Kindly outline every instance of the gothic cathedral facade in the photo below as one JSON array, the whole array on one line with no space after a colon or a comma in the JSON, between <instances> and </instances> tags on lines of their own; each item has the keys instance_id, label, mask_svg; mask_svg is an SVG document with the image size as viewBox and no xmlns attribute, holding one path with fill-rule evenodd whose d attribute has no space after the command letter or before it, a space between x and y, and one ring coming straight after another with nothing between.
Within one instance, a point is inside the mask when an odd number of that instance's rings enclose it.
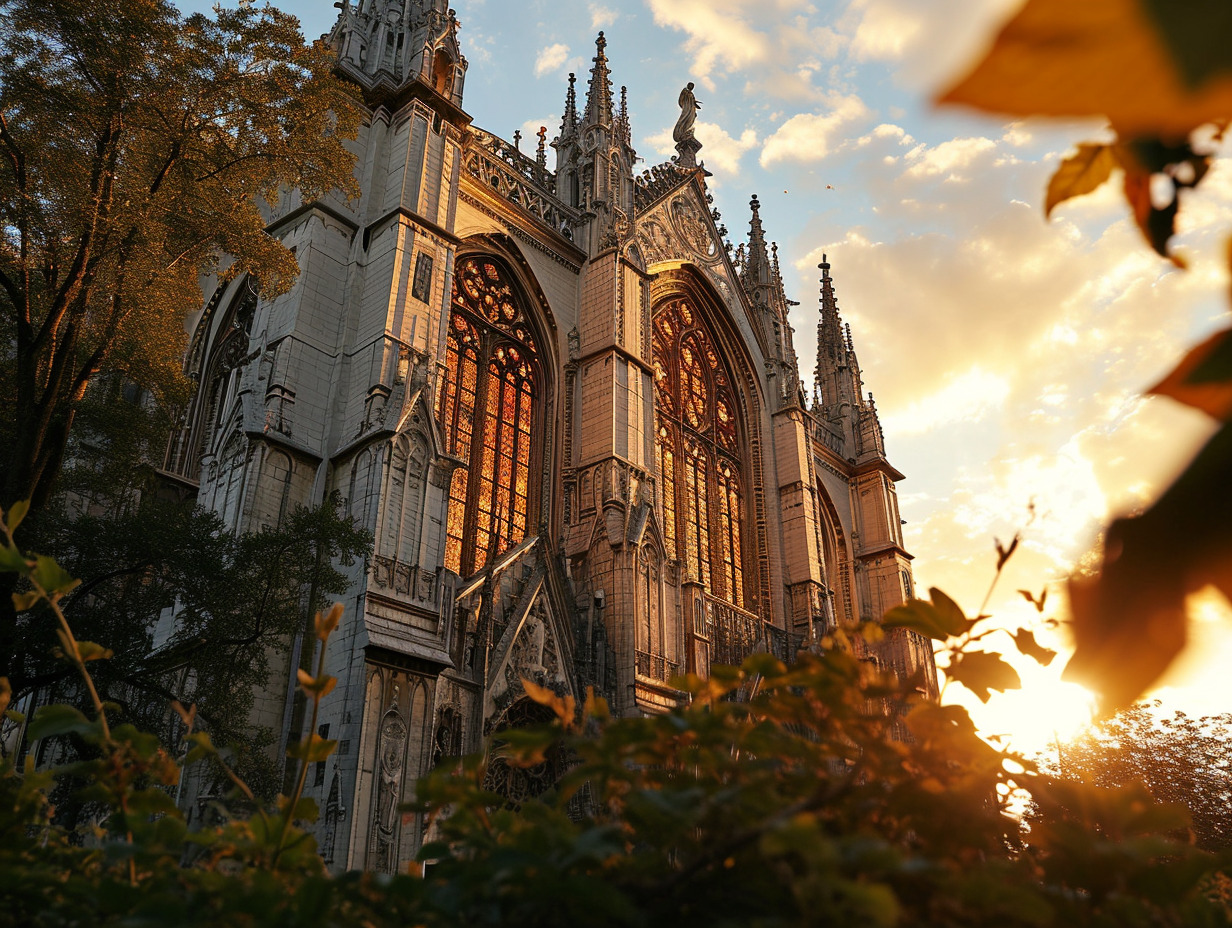
<instances>
[{"instance_id":1,"label":"gothic cathedral facade","mask_svg":"<svg viewBox=\"0 0 1232 928\"><path fill-rule=\"evenodd\" d=\"M414 857L423 824L398 812L419 777L444 757L478 749L488 733L538 718L523 678L580 698L593 686L619 714L660 712L681 698L670 679L766 649L786 658L836 625L878 616L911 594L910 555L904 550L895 486L901 475L888 463L878 417L838 310L829 265L822 263L816 376L811 399L801 382L776 249L767 244L754 197L747 241L733 250L711 204L693 130L692 84L682 92L673 161L637 174L624 92L615 100L602 32L583 99L571 77L551 170L544 131L532 154L471 124L462 104L466 68L453 11L439 0L345 0L329 39L341 72L362 90L368 113L354 145L363 198L305 202L290 192L272 209L269 228L296 256L302 272L290 293L265 300L245 278L218 284L196 321L186 367L199 386L189 418L169 452L168 466L235 530L274 525L294 507L334 498L375 536L371 555L354 566L342 629L330 640L327 667L340 683L323 705L320 732L340 746L308 783L322 811L318 840L330 866L392 872ZM278 657L253 721L294 740L295 668L312 658L301 640ZM895 631L872 659L936 688L931 648L912 632ZM515 799L540 787L530 773L492 768L493 785Z\"/></svg>"}]
</instances>

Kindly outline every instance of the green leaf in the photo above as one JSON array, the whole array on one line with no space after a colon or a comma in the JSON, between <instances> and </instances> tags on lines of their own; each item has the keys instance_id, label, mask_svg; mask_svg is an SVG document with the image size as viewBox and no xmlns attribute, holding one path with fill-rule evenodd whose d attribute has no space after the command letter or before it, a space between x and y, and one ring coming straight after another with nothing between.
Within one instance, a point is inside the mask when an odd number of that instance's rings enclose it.
<instances>
[{"instance_id":1,"label":"green leaf","mask_svg":"<svg viewBox=\"0 0 1232 928\"><path fill-rule=\"evenodd\" d=\"M1034 635L1030 630L1023 628L1015 632L1013 636L1016 646L1023 655L1030 657L1043 666L1048 666L1057 655L1056 651L1044 647L1037 642Z\"/></svg>"},{"instance_id":2,"label":"green leaf","mask_svg":"<svg viewBox=\"0 0 1232 928\"><path fill-rule=\"evenodd\" d=\"M29 569L29 563L22 553L16 547L6 546L0 546L0 571L24 573Z\"/></svg>"},{"instance_id":3,"label":"green leaf","mask_svg":"<svg viewBox=\"0 0 1232 928\"><path fill-rule=\"evenodd\" d=\"M882 625L886 627L898 627L911 629L926 637L941 641L947 641L951 636L947 626L947 622L940 612L931 602L911 598L906 604L889 609L883 618Z\"/></svg>"},{"instance_id":4,"label":"green leaf","mask_svg":"<svg viewBox=\"0 0 1232 928\"><path fill-rule=\"evenodd\" d=\"M975 623L974 620L968 620L963 611L950 597L938 588L932 587L929 591L931 601L937 609L942 618L944 628L953 637L967 633Z\"/></svg>"},{"instance_id":5,"label":"green leaf","mask_svg":"<svg viewBox=\"0 0 1232 928\"><path fill-rule=\"evenodd\" d=\"M20 500L13 503L6 515L6 525L10 535L15 533L27 514L30 504L30 500Z\"/></svg>"},{"instance_id":6,"label":"green leaf","mask_svg":"<svg viewBox=\"0 0 1232 928\"><path fill-rule=\"evenodd\" d=\"M1078 152L1062 162L1050 179L1045 202L1045 215L1050 216L1054 208L1067 200L1093 192L1108 180L1117 164L1108 145L1089 143L1078 144Z\"/></svg>"},{"instance_id":7,"label":"green leaf","mask_svg":"<svg viewBox=\"0 0 1232 928\"><path fill-rule=\"evenodd\" d=\"M49 594L69 592L81 582L74 578L57 563L54 558L44 555L38 555L36 561L36 565L31 574L32 578L44 588Z\"/></svg>"},{"instance_id":8,"label":"green leaf","mask_svg":"<svg viewBox=\"0 0 1232 928\"><path fill-rule=\"evenodd\" d=\"M945 672L949 678L962 684L984 702L988 701L992 690L1003 691L1021 688L1021 680L1016 670L1003 659L999 654L981 651L966 651L956 655Z\"/></svg>"},{"instance_id":9,"label":"green leaf","mask_svg":"<svg viewBox=\"0 0 1232 928\"><path fill-rule=\"evenodd\" d=\"M61 704L52 704L40 707L36 711L27 736L33 741L61 735L74 734L85 736L99 732L98 725L72 706Z\"/></svg>"}]
</instances>

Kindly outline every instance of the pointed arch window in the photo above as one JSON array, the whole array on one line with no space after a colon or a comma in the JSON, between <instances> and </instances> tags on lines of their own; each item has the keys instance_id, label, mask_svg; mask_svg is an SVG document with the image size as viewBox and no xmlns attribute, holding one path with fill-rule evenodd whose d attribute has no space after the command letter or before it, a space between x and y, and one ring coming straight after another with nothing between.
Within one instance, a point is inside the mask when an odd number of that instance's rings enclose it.
<instances>
[{"instance_id":1,"label":"pointed arch window","mask_svg":"<svg viewBox=\"0 0 1232 928\"><path fill-rule=\"evenodd\" d=\"M690 300L682 298L661 305L654 317L653 351L656 409L656 461L662 493L665 541L669 555L681 560L689 578L705 585L712 594L743 608L747 603L743 533L745 510L741 424L729 373Z\"/></svg>"},{"instance_id":2,"label":"pointed arch window","mask_svg":"<svg viewBox=\"0 0 1232 928\"><path fill-rule=\"evenodd\" d=\"M461 461L451 479L446 530L445 566L466 577L483 567L489 555L505 550L525 538L530 502L534 424L542 391L536 341L506 269L493 258L478 256L459 259L455 268L443 387L438 394L436 411L448 453Z\"/></svg>"}]
</instances>

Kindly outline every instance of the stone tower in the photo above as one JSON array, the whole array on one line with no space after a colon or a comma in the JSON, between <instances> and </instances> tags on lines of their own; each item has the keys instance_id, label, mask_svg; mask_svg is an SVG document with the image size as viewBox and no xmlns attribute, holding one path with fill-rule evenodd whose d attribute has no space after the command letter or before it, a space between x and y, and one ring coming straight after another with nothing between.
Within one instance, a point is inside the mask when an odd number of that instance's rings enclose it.
<instances>
[{"instance_id":1,"label":"stone tower","mask_svg":"<svg viewBox=\"0 0 1232 928\"><path fill-rule=\"evenodd\" d=\"M330 641L326 667L340 682L322 708L320 733L340 746L310 782L323 813L318 838L331 866L392 872L412 858L423 838L422 823L396 813L420 777L445 757L479 748L488 734L538 718L522 679L580 697L592 686L621 714L662 711L682 698L671 678L766 649L786 659L839 623L876 616L910 592L910 557L903 548L891 468L871 397L865 399L851 338L840 322L828 264L823 264L817 380L812 404L801 385L777 247L768 243L754 196L747 240L733 252L699 164L691 87L682 92L676 160L637 175L625 90L614 94L606 38L600 32L583 100L571 75L551 171L543 131L534 156L471 123L462 105L466 69L454 13L438 0L344 0L329 39L340 71L361 90L367 113L355 145L361 199L306 202L291 191L271 210L269 230L295 252L302 273L290 293L267 300L244 278L217 285L196 320L187 368L199 385L188 424L171 448L168 465L235 529L274 525L296 504L317 504L334 494L375 539L372 555L352 569L343 630ZM278 732L281 746L303 735L294 672L311 661L311 641L295 640L276 656L253 723ZM936 684L928 645L905 633L875 657ZM517 771L493 763L488 785L516 799L550 784L554 770Z\"/></svg>"}]
</instances>

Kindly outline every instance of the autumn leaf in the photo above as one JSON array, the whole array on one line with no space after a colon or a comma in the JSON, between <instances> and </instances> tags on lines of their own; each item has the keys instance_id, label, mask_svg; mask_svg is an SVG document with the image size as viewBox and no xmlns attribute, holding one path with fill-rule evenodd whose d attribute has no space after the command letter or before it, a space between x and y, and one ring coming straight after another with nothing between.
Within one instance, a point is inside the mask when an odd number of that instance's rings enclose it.
<instances>
[{"instance_id":1,"label":"autumn leaf","mask_svg":"<svg viewBox=\"0 0 1232 928\"><path fill-rule=\"evenodd\" d=\"M1015 644L1020 653L1033 659L1042 666L1049 666L1057 655L1056 651L1044 647L1037 642L1033 632L1025 628L1021 628L1012 634Z\"/></svg>"},{"instance_id":2,"label":"autumn leaf","mask_svg":"<svg viewBox=\"0 0 1232 928\"><path fill-rule=\"evenodd\" d=\"M913 630L926 637L941 641L963 634L969 629L971 624L956 604L942 592L934 588L929 591L934 602L915 599L887 611L882 621L883 626L891 628L899 627Z\"/></svg>"},{"instance_id":3,"label":"autumn leaf","mask_svg":"<svg viewBox=\"0 0 1232 928\"><path fill-rule=\"evenodd\" d=\"M1054 208L1067 200L1093 192L1108 180L1117 163L1108 144L1083 143L1078 145L1078 151L1062 162L1050 180L1046 196L1045 215L1050 216Z\"/></svg>"},{"instance_id":4,"label":"autumn leaf","mask_svg":"<svg viewBox=\"0 0 1232 928\"><path fill-rule=\"evenodd\" d=\"M1232 329L1226 329L1213 335L1191 350L1174 370L1146 392L1168 397L1204 412L1218 420L1225 421L1232 417Z\"/></svg>"},{"instance_id":5,"label":"autumn leaf","mask_svg":"<svg viewBox=\"0 0 1232 928\"><path fill-rule=\"evenodd\" d=\"M1228 54L1227 32L1214 29L1207 15L1214 1L1178 3L1161 0L1029 0L1001 31L986 56L959 82L941 95L938 102L963 104L987 111L1023 116L1105 116L1123 137L1148 136L1183 139L1198 125L1221 120L1232 114L1232 76L1223 64ZM1177 65L1197 48L1209 48L1218 43L1221 48L1200 58L1201 84L1193 82L1194 70Z\"/></svg>"},{"instance_id":6,"label":"autumn leaf","mask_svg":"<svg viewBox=\"0 0 1232 928\"><path fill-rule=\"evenodd\" d=\"M984 702L988 701L992 690L1002 691L1021 688L1021 680L1016 670L999 655L993 652L975 651L964 651L958 653L945 670L947 677L962 684Z\"/></svg>"},{"instance_id":7,"label":"autumn leaf","mask_svg":"<svg viewBox=\"0 0 1232 928\"><path fill-rule=\"evenodd\" d=\"M1232 591L1232 496L1227 491L1227 475L1232 469L1232 425L1224 424L1172 486L1141 516L1116 520L1107 530L1102 568L1094 578L1071 580L1070 595L1075 650L1063 677L1101 691L1105 712L1127 705L1154 684L1185 644L1187 637L1185 595L1213 584L1227 597Z\"/></svg>"}]
</instances>

